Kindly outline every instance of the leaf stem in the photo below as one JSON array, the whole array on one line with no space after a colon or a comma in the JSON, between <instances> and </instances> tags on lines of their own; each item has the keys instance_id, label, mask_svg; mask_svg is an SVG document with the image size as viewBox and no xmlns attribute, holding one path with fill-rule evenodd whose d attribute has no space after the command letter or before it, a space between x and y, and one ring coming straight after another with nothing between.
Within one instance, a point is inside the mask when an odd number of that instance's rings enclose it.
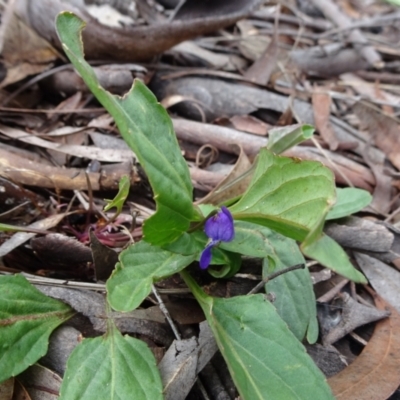
<instances>
[{"instance_id":1,"label":"leaf stem","mask_svg":"<svg viewBox=\"0 0 400 400\"><path fill-rule=\"evenodd\" d=\"M198 302L199 302L202 307L202 308L208 303L207 300L208 297L194 279L186 270L181 270L180 274L182 278L185 282Z\"/></svg>"}]
</instances>

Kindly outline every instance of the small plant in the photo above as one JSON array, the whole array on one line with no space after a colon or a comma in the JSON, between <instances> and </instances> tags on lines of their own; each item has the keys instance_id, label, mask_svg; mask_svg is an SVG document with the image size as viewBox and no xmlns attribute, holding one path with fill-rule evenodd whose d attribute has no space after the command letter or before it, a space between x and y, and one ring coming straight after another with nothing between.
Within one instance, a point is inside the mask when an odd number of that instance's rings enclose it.
<instances>
[{"instance_id":1,"label":"small plant","mask_svg":"<svg viewBox=\"0 0 400 400\"><path fill-rule=\"evenodd\" d=\"M193 189L187 165L182 155L168 115L143 83L136 80L131 90L122 98L106 92L99 84L91 67L84 59L81 32L85 24L73 14L64 11L57 18L57 30L65 52L92 92L114 118L123 137L146 172L154 193L157 212L143 223L143 239L122 252L113 274L106 284L109 307L119 311L132 311L150 294L154 282L179 272L201 306L242 399L310 399L329 399L333 397L324 377L306 353L301 342L305 337L312 344L318 339L315 298L307 268L297 269L268 281L270 275L295 265L305 265L304 255L356 282L366 283L364 276L353 267L343 249L322 231L326 218L339 218L360 210L370 202L370 194L356 189L336 189L332 172L317 162L299 160L276 155L312 135L312 128L308 126L286 127L271 133L269 147L261 149L253 169L251 182L245 192L235 200L226 199L224 204L194 206L192 199ZM84 339L70 356L61 390L61 400L128 398L135 392L135 398L153 400L162 398L162 385L153 355L142 341L120 334L110 316L106 336L93 339ZM39 293L20 276L0 278L0 332L3 346L0 350L0 382L21 372L46 352L48 337L54 328L72 314L68 307ZM243 255L262 258L265 290L276 293L276 301L272 305L262 293L225 299L207 296L185 268L197 260L200 267L217 277L230 277L239 270ZM126 195L109 202L108 208L116 206L118 214ZM25 299L18 307L3 307L17 299ZM31 347L36 349L32 355L25 351ZM34 335L28 335L34 324L36 329ZM14 345L20 338L20 346Z\"/></svg>"}]
</instances>

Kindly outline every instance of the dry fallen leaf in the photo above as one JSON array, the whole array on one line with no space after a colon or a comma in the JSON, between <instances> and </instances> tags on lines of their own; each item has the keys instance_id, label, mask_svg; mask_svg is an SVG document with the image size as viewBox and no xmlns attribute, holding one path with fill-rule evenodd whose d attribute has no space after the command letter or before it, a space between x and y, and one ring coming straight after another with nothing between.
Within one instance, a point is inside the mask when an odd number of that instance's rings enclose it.
<instances>
[{"instance_id":1,"label":"dry fallen leaf","mask_svg":"<svg viewBox=\"0 0 400 400\"><path fill-rule=\"evenodd\" d=\"M40 73L51 67L53 63L59 56L56 50L45 40L29 27L19 18L15 15L14 10L13 2L9 2L5 12L2 16L2 21L0 37L0 46L3 62L7 69L7 74L4 80L0 84L0 88L21 80L28 76Z\"/></svg>"},{"instance_id":2,"label":"dry fallen leaf","mask_svg":"<svg viewBox=\"0 0 400 400\"><path fill-rule=\"evenodd\" d=\"M97 237L91 229L90 234L90 247L92 254L94 262L95 276L95 281L106 281L110 276L115 267L115 266L118 261L118 253L112 249L106 246L99 241Z\"/></svg>"},{"instance_id":3,"label":"dry fallen leaf","mask_svg":"<svg viewBox=\"0 0 400 400\"><path fill-rule=\"evenodd\" d=\"M350 366L346 368L338 374L328 379L328 382L337 400L348 400L352 399L363 400L387 400L400 384L400 316L398 312L377 295L373 295L376 307L381 310L389 309L391 313L390 317L377 323L372 337L362 352Z\"/></svg>"},{"instance_id":4,"label":"dry fallen leaf","mask_svg":"<svg viewBox=\"0 0 400 400\"><path fill-rule=\"evenodd\" d=\"M360 253L354 253L358 265L369 281L371 285L378 294L395 308L400 314L400 273L397 269L393 268L382 262L368 255Z\"/></svg>"},{"instance_id":5,"label":"dry fallen leaf","mask_svg":"<svg viewBox=\"0 0 400 400\"><path fill-rule=\"evenodd\" d=\"M257 84L262 85L267 85L270 79L272 73L276 67L278 59L280 48L278 39L277 28L271 41L262 54L247 70L244 75L244 77Z\"/></svg>"},{"instance_id":6,"label":"dry fallen leaf","mask_svg":"<svg viewBox=\"0 0 400 400\"><path fill-rule=\"evenodd\" d=\"M339 142L337 138L329 120L331 111L331 99L330 95L326 92L319 89L315 89L312 94L312 103L314 112L314 116L316 128L324 140L329 146L330 150L334 151L338 148Z\"/></svg>"},{"instance_id":7,"label":"dry fallen leaf","mask_svg":"<svg viewBox=\"0 0 400 400\"><path fill-rule=\"evenodd\" d=\"M12 377L8 379L0 384L0 400L12 400L13 396L14 386L14 378Z\"/></svg>"},{"instance_id":8,"label":"dry fallen leaf","mask_svg":"<svg viewBox=\"0 0 400 400\"><path fill-rule=\"evenodd\" d=\"M110 162L118 162L131 161L135 154L130 150L125 150L103 149L93 146L72 145L56 143L48 141L19 129L12 128L5 125L0 124L0 132L10 138L17 139L23 142L48 149L54 150L63 153L78 157L88 158L94 160Z\"/></svg>"},{"instance_id":9,"label":"dry fallen leaf","mask_svg":"<svg viewBox=\"0 0 400 400\"><path fill-rule=\"evenodd\" d=\"M235 115L228 119L224 117L216 119L213 123L223 126L231 127L238 130L257 135L262 136L267 136L268 131L272 126L257 118L251 115Z\"/></svg>"},{"instance_id":10,"label":"dry fallen leaf","mask_svg":"<svg viewBox=\"0 0 400 400\"><path fill-rule=\"evenodd\" d=\"M89 14L85 9L78 6L78 2L55 0L17 0L18 13L24 21L48 41L60 47L59 40L55 31L54 21L58 13L67 9L73 12L88 22L87 27L83 33L83 38L86 58L92 60L135 61L148 60L179 43L195 37L216 31L232 24L250 14L262 2L258 0L215 0L211 3L194 0L186 0L176 14L173 20L145 26L141 25L131 27L117 28L103 25Z\"/></svg>"},{"instance_id":11,"label":"dry fallen leaf","mask_svg":"<svg viewBox=\"0 0 400 400\"><path fill-rule=\"evenodd\" d=\"M159 368L164 388L164 397L168 400L184 400L195 382L198 374L210 360L218 349L215 340L207 322L203 321L200 325L200 333L198 339L194 337L184 340L175 340L172 344L159 364Z\"/></svg>"},{"instance_id":12,"label":"dry fallen leaf","mask_svg":"<svg viewBox=\"0 0 400 400\"><path fill-rule=\"evenodd\" d=\"M62 380L59 375L44 367L37 364L35 364L18 376L18 380L26 389L31 397L32 400L58 400L59 396L59 392Z\"/></svg>"},{"instance_id":13,"label":"dry fallen leaf","mask_svg":"<svg viewBox=\"0 0 400 400\"><path fill-rule=\"evenodd\" d=\"M23 385L21 385L16 379L15 384L14 391L14 395L12 400L29 400L33 399L31 397L26 390Z\"/></svg>"},{"instance_id":14,"label":"dry fallen leaf","mask_svg":"<svg viewBox=\"0 0 400 400\"><path fill-rule=\"evenodd\" d=\"M222 180L207 196L201 199L200 203L204 204L209 203L217 205L228 199L233 198L243 193L246 189L251 180L252 174L250 173L246 176L243 175L251 168L251 163L241 147L237 146L240 152L238 159L234 167L227 177Z\"/></svg>"},{"instance_id":15,"label":"dry fallen leaf","mask_svg":"<svg viewBox=\"0 0 400 400\"><path fill-rule=\"evenodd\" d=\"M36 233L21 232L17 232L9 239L0 245L0 257L1 257L7 254L17 247L24 243L36 235ZM51 216L38 221L26 226L26 228L30 228L43 230L47 230L53 228L68 214L64 213L59 214Z\"/></svg>"},{"instance_id":16,"label":"dry fallen leaf","mask_svg":"<svg viewBox=\"0 0 400 400\"><path fill-rule=\"evenodd\" d=\"M67 287L58 287L43 285L37 285L37 288L43 293L49 296L62 301L68 304L77 311L89 318L95 330L101 332L106 332L107 328L107 323L106 302L105 295L91 291L74 289ZM143 313L127 312L112 312L112 317L118 329L126 333L132 333L147 336L154 342L165 346L169 346L173 340L172 332L166 324L157 322L155 320L143 319Z\"/></svg>"},{"instance_id":17,"label":"dry fallen leaf","mask_svg":"<svg viewBox=\"0 0 400 400\"><path fill-rule=\"evenodd\" d=\"M374 307L368 306L358 302L345 292L338 294L331 304L320 304L318 308L318 318L321 329L322 343L325 345L329 345L336 342L359 327L384 318L388 317L389 313L384 310L379 310Z\"/></svg>"},{"instance_id":18,"label":"dry fallen leaf","mask_svg":"<svg viewBox=\"0 0 400 400\"><path fill-rule=\"evenodd\" d=\"M376 146L382 150L393 164L400 170L400 142L399 138L400 132L400 125L393 119L383 114L378 112L372 108L358 102L353 109L356 114L362 123L369 131L372 142L375 142Z\"/></svg>"}]
</instances>

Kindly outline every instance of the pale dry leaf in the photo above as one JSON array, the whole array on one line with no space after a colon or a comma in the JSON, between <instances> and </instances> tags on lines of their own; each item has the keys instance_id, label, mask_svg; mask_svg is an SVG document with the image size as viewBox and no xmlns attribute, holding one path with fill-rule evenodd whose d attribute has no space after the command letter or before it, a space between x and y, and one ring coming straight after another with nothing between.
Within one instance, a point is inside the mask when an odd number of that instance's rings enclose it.
<instances>
[{"instance_id":1,"label":"pale dry leaf","mask_svg":"<svg viewBox=\"0 0 400 400\"><path fill-rule=\"evenodd\" d=\"M24 243L36 235L36 233L21 232L17 232L9 239L0 245L0 257L1 257L7 254L17 247ZM60 214L54 215L35 222L25 227L28 228L32 228L36 229L47 230L56 226L67 214L65 212Z\"/></svg>"},{"instance_id":2,"label":"pale dry leaf","mask_svg":"<svg viewBox=\"0 0 400 400\"><path fill-rule=\"evenodd\" d=\"M103 294L87 290L79 290L66 287L56 287L53 285L44 285L35 285L41 292L49 296L62 301L68 304L77 311L89 318L95 330L101 332L106 332L107 326L106 300ZM136 314L135 312L112 312L111 315L118 329L123 332L143 335L147 336L155 342L163 345L168 346L172 343L173 337L169 328L163 323L156 322L158 318L148 319L143 319L143 313Z\"/></svg>"},{"instance_id":3,"label":"pale dry leaf","mask_svg":"<svg viewBox=\"0 0 400 400\"><path fill-rule=\"evenodd\" d=\"M400 127L399 123L389 117L362 103L357 103L353 108L354 112L362 123L362 128L366 128L368 131L371 139L379 149L381 149L395 166L400 170L400 142L399 138L400 132Z\"/></svg>"},{"instance_id":4,"label":"pale dry leaf","mask_svg":"<svg viewBox=\"0 0 400 400\"><path fill-rule=\"evenodd\" d=\"M232 117L228 120L234 129L261 136L266 136L269 130L272 126L257 118L251 115L238 115ZM218 124L225 126L230 126L225 124L224 124L219 121L218 120Z\"/></svg>"},{"instance_id":5,"label":"pale dry leaf","mask_svg":"<svg viewBox=\"0 0 400 400\"><path fill-rule=\"evenodd\" d=\"M230 25L247 16L261 4L261 0L215 0L211 3L194 0L187 0L182 5L172 21L167 21L147 26L140 25L122 28L115 28L100 24L96 19L91 17L85 9L84 1L40 0L17 0L18 13L24 21L50 42L60 47L60 43L55 30L54 23L57 14L67 9L87 21L87 26L83 33L83 38L86 57L91 60L136 61L148 60L181 42L199 36L216 31Z\"/></svg>"},{"instance_id":6,"label":"pale dry leaf","mask_svg":"<svg viewBox=\"0 0 400 400\"><path fill-rule=\"evenodd\" d=\"M339 143L334 131L330 122L331 106L331 98L327 91L322 91L320 87L319 89L314 89L312 96L312 104L314 112L314 116L315 124L317 130L328 145L331 151L337 150Z\"/></svg>"},{"instance_id":7,"label":"pale dry leaf","mask_svg":"<svg viewBox=\"0 0 400 400\"><path fill-rule=\"evenodd\" d=\"M270 79L271 75L275 69L277 64L280 50L279 42L277 33L277 29L273 36L271 41L259 58L248 68L244 75L244 77L252 82L256 83L260 85L267 85Z\"/></svg>"},{"instance_id":8,"label":"pale dry leaf","mask_svg":"<svg viewBox=\"0 0 400 400\"><path fill-rule=\"evenodd\" d=\"M240 195L245 192L250 182L252 175L250 172L247 176L246 173L250 169L252 164L243 150L240 146L236 146L239 151L239 156L234 167L228 175L205 197L198 202L203 204L208 203L217 205L222 202Z\"/></svg>"},{"instance_id":9,"label":"pale dry leaf","mask_svg":"<svg viewBox=\"0 0 400 400\"><path fill-rule=\"evenodd\" d=\"M326 305L321 304L318 308L318 318L321 328L322 343L325 345L330 345L336 342L359 327L375 321L379 320L388 316L388 312L371 307L358 302L347 293L344 292L337 295L332 304ZM338 316L338 310L340 310L340 314Z\"/></svg>"},{"instance_id":10,"label":"pale dry leaf","mask_svg":"<svg viewBox=\"0 0 400 400\"><path fill-rule=\"evenodd\" d=\"M205 321L200 324L200 333L198 339L194 337L183 340L175 340L170 347L159 364L159 368L164 388L164 393L165 399L172 400L184 400L195 382L198 374L210 360L217 350L217 345L207 322Z\"/></svg>"},{"instance_id":11,"label":"pale dry leaf","mask_svg":"<svg viewBox=\"0 0 400 400\"><path fill-rule=\"evenodd\" d=\"M72 145L66 144L61 144L48 141L19 129L13 128L0 124L0 132L10 138L19 140L26 143L40 147L57 151L66 154L78 157L86 158L94 160L109 162L122 162L132 160L134 153L130 150L108 149L103 149L93 146Z\"/></svg>"},{"instance_id":12,"label":"pale dry leaf","mask_svg":"<svg viewBox=\"0 0 400 400\"><path fill-rule=\"evenodd\" d=\"M233 54L222 54L211 51L203 48L192 41L185 41L173 47L170 51L174 51L185 54L189 54L198 58L210 65L212 67L219 70L232 71L240 70L244 69L247 63L243 58L237 55Z\"/></svg>"},{"instance_id":13,"label":"pale dry leaf","mask_svg":"<svg viewBox=\"0 0 400 400\"><path fill-rule=\"evenodd\" d=\"M382 262L368 255L356 252L354 255L360 268L367 278L374 289L382 298L393 306L400 314L400 273L397 269L393 268Z\"/></svg>"},{"instance_id":14,"label":"pale dry leaf","mask_svg":"<svg viewBox=\"0 0 400 400\"><path fill-rule=\"evenodd\" d=\"M14 83L23 79L30 75L38 74L50 68L59 56L58 52L45 40L39 36L36 32L26 25L27 24L15 15L14 10L14 2L9 2L2 17L2 24L0 28L0 45L3 61L7 69L7 73L6 77L0 84L0 89L8 85Z\"/></svg>"}]
</instances>

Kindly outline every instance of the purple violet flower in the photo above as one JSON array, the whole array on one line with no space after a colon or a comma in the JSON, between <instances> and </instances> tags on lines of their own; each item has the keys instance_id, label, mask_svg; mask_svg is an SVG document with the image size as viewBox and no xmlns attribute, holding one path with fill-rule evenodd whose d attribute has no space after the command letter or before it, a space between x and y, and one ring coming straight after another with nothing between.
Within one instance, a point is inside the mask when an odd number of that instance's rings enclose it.
<instances>
[{"instance_id":1,"label":"purple violet flower","mask_svg":"<svg viewBox=\"0 0 400 400\"><path fill-rule=\"evenodd\" d=\"M200 269L206 269L209 265L212 258L211 250L222 241L229 242L233 240L235 235L234 229L233 218L229 210L224 206L222 206L220 211L215 215L209 218L206 222L204 228L205 233L209 237L209 241L204 249L201 254L200 259Z\"/></svg>"}]
</instances>

